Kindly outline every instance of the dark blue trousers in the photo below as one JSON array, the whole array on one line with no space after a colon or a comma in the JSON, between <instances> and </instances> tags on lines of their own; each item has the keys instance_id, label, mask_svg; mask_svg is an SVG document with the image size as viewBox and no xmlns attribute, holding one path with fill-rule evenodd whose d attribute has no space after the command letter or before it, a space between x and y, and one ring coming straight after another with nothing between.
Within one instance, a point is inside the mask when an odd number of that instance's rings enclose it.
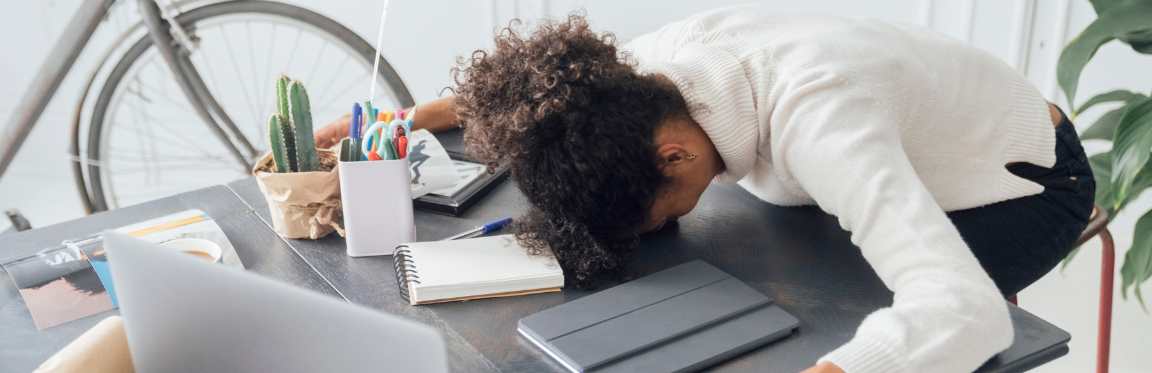
<instances>
[{"instance_id":1,"label":"dark blue trousers","mask_svg":"<svg viewBox=\"0 0 1152 373\"><path fill-rule=\"evenodd\" d=\"M1049 272L1074 249L1075 242L1086 227L1094 204L1096 184L1087 157L1071 122L1065 115L1056 130L1056 164L1050 169L1027 163L1012 164L1006 168L1014 174L1042 185L1045 189L1043 193L970 209L951 212L947 214L983 267L1006 298L1014 295Z\"/></svg>"}]
</instances>

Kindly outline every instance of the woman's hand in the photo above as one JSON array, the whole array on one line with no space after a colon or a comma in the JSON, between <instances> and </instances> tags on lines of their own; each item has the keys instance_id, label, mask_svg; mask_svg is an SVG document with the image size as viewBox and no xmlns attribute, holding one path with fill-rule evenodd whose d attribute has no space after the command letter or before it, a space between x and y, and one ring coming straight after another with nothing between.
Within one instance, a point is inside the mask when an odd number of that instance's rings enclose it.
<instances>
[{"instance_id":1,"label":"woman's hand","mask_svg":"<svg viewBox=\"0 0 1152 373\"><path fill-rule=\"evenodd\" d=\"M339 144L342 139L349 136L349 132L351 115L344 115L335 121L325 126L314 132L314 136L315 144L317 149L326 149L331 148Z\"/></svg>"},{"instance_id":2,"label":"woman's hand","mask_svg":"<svg viewBox=\"0 0 1152 373\"><path fill-rule=\"evenodd\" d=\"M830 362L824 362L808 369L800 373L845 373L844 371L834 364Z\"/></svg>"},{"instance_id":3,"label":"woman's hand","mask_svg":"<svg viewBox=\"0 0 1152 373\"><path fill-rule=\"evenodd\" d=\"M454 111L454 96L449 96L421 105L413 118L412 130L425 129L431 132L436 133L451 130L459 127ZM314 132L314 137L317 149L323 149L331 148L339 144L341 140L349 135L351 115L345 115ZM360 130L366 130L366 126ZM408 108L406 112L412 109Z\"/></svg>"}]
</instances>

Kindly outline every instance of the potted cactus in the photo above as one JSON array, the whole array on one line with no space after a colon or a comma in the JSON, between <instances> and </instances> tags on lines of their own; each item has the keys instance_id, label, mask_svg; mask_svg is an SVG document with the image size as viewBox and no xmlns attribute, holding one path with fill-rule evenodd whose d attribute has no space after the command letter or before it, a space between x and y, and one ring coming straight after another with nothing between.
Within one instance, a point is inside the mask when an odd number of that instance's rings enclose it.
<instances>
[{"instance_id":1,"label":"potted cactus","mask_svg":"<svg viewBox=\"0 0 1152 373\"><path fill-rule=\"evenodd\" d=\"M302 83L282 74L275 80L276 111L269 116L269 138L271 151L258 161L253 170L261 190L267 199L276 233L288 238L319 238L336 231L343 236L343 232L338 223L341 213L339 179L336 154L328 149L316 149L314 140L309 98Z\"/></svg>"}]
</instances>

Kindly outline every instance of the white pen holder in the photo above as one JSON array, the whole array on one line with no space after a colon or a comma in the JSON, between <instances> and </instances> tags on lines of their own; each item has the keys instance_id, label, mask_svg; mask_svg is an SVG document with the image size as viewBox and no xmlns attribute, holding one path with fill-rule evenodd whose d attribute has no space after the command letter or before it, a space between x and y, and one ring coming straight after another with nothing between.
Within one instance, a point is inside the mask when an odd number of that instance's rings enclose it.
<instances>
[{"instance_id":1,"label":"white pen holder","mask_svg":"<svg viewBox=\"0 0 1152 373\"><path fill-rule=\"evenodd\" d=\"M352 162L339 162L340 183L347 247L347 255L354 257L381 255L390 255L396 247L403 243L416 241L408 159Z\"/></svg>"}]
</instances>

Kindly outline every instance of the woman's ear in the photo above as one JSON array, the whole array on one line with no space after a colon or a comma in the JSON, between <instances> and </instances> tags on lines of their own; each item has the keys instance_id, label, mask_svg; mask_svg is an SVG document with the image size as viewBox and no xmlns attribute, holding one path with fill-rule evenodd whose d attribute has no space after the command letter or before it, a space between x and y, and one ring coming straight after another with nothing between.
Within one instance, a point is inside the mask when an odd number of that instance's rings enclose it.
<instances>
[{"instance_id":1,"label":"woman's ear","mask_svg":"<svg viewBox=\"0 0 1152 373\"><path fill-rule=\"evenodd\" d=\"M657 150L658 154L661 159L661 163L659 167L664 176L669 177L673 176L683 171L686 162L690 154L686 148L682 145L673 143L660 146Z\"/></svg>"}]
</instances>

